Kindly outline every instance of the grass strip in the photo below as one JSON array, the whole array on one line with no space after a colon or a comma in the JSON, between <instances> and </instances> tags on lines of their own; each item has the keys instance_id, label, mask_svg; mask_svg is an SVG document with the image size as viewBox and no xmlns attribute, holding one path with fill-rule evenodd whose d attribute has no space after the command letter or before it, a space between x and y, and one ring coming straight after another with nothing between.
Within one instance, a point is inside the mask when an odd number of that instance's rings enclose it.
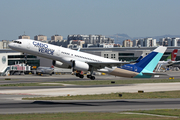
<instances>
[{"instance_id":1,"label":"grass strip","mask_svg":"<svg viewBox=\"0 0 180 120\"><path fill-rule=\"evenodd\" d=\"M154 114L168 116L176 116L180 118L180 109L158 109L154 110L146 110L132 111L136 113L141 113Z\"/></svg>"},{"instance_id":2,"label":"grass strip","mask_svg":"<svg viewBox=\"0 0 180 120\"><path fill-rule=\"evenodd\" d=\"M34 83L19 83L15 84L6 84L0 85L0 87L12 87L17 86L19 87L22 86L20 87L25 86L64 86L61 84L48 84Z\"/></svg>"},{"instance_id":3,"label":"grass strip","mask_svg":"<svg viewBox=\"0 0 180 120\"><path fill-rule=\"evenodd\" d=\"M49 97L43 97L27 98L23 98L23 100L102 100L107 99L105 100L110 99L145 99L162 98L180 98L180 91L168 91L164 92L156 92L134 93L115 93L107 94L103 94L97 95L99 94L93 95L84 95L68 96L69 95L65 96ZM123 96L118 96L121 95Z\"/></svg>"},{"instance_id":4,"label":"grass strip","mask_svg":"<svg viewBox=\"0 0 180 120\"><path fill-rule=\"evenodd\" d=\"M15 84L6 84L0 85L0 87L4 87L17 86L38 86L38 83L19 83Z\"/></svg>"},{"instance_id":5,"label":"grass strip","mask_svg":"<svg viewBox=\"0 0 180 120\"><path fill-rule=\"evenodd\" d=\"M0 115L0 119L5 120L36 120L34 119L41 120L51 120L49 119L58 120L62 119L65 120L81 120L79 119L86 120L105 120L116 120L120 119L131 120L145 120L149 119L154 120L164 120L164 119L168 120L172 120L172 118L164 117L160 117L148 115L144 115L130 114L124 114L103 112L99 112L95 113L91 112L80 112L76 113L54 113L34 114L8 114ZM174 117L174 112L178 113L179 112L180 114L180 110L178 109L173 110L169 109L169 115L173 115ZM154 110L155 113L158 114L164 114L164 111L166 112L167 110L161 110L160 113L156 113L157 111L158 110ZM148 111L144 111L147 112L148 114ZM178 116L178 114L175 115ZM139 112L141 111L136 111Z\"/></svg>"}]
</instances>

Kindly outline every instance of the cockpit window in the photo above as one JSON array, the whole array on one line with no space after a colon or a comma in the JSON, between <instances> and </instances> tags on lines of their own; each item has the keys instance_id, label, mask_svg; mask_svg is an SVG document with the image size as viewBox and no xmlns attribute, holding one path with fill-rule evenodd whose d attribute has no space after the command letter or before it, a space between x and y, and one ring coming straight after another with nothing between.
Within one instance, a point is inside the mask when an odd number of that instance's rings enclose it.
<instances>
[{"instance_id":1,"label":"cockpit window","mask_svg":"<svg viewBox=\"0 0 180 120\"><path fill-rule=\"evenodd\" d=\"M21 42L19 41L13 41L13 43L16 43L21 44Z\"/></svg>"}]
</instances>

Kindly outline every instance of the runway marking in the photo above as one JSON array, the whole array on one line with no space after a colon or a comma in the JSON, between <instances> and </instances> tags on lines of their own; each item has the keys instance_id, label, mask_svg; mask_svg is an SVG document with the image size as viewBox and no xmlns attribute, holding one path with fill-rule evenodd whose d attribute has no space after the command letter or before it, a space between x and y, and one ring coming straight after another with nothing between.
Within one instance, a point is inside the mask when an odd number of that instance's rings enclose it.
<instances>
[{"instance_id":1,"label":"runway marking","mask_svg":"<svg viewBox=\"0 0 180 120\"><path fill-rule=\"evenodd\" d=\"M144 115L153 116L162 117L175 118L180 118L177 116L168 116L164 115L152 114L145 113L141 113L127 112L122 112L118 114L131 114Z\"/></svg>"}]
</instances>

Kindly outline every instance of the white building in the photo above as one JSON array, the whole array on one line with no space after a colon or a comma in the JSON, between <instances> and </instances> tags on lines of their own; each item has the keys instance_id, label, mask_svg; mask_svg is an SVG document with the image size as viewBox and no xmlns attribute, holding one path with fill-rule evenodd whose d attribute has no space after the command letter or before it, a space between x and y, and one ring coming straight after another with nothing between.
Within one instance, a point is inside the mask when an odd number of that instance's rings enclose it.
<instances>
[{"instance_id":1,"label":"white building","mask_svg":"<svg viewBox=\"0 0 180 120\"><path fill-rule=\"evenodd\" d=\"M63 40L63 36L57 34L52 36L51 35L51 40L54 40L56 42Z\"/></svg>"},{"instance_id":2,"label":"white building","mask_svg":"<svg viewBox=\"0 0 180 120\"><path fill-rule=\"evenodd\" d=\"M132 47L133 46L133 42L130 40L128 39L123 41L123 46L126 47Z\"/></svg>"},{"instance_id":3,"label":"white building","mask_svg":"<svg viewBox=\"0 0 180 120\"><path fill-rule=\"evenodd\" d=\"M85 41L85 44L97 44L110 43L114 43L114 39L105 37L106 36L98 35L68 35L68 38L67 39L69 43L71 40L81 40Z\"/></svg>"},{"instance_id":4,"label":"white building","mask_svg":"<svg viewBox=\"0 0 180 120\"><path fill-rule=\"evenodd\" d=\"M3 40L1 41L0 42L0 49L9 49L8 44L12 42L12 41Z\"/></svg>"},{"instance_id":5,"label":"white building","mask_svg":"<svg viewBox=\"0 0 180 120\"><path fill-rule=\"evenodd\" d=\"M164 45L165 38L160 38L159 41L159 45Z\"/></svg>"},{"instance_id":6,"label":"white building","mask_svg":"<svg viewBox=\"0 0 180 120\"><path fill-rule=\"evenodd\" d=\"M136 46L141 47L156 47L157 46L156 41L156 39L150 38L146 38L142 39L139 39L133 40L133 46L136 47ZM134 44L135 44L135 45L134 46Z\"/></svg>"},{"instance_id":7,"label":"white building","mask_svg":"<svg viewBox=\"0 0 180 120\"><path fill-rule=\"evenodd\" d=\"M151 42L152 38L144 38L144 45L145 47L149 47L150 45L150 40Z\"/></svg>"},{"instance_id":8,"label":"white building","mask_svg":"<svg viewBox=\"0 0 180 120\"><path fill-rule=\"evenodd\" d=\"M172 46L178 46L178 41L180 38L172 38Z\"/></svg>"},{"instance_id":9,"label":"white building","mask_svg":"<svg viewBox=\"0 0 180 120\"><path fill-rule=\"evenodd\" d=\"M178 46L178 40L180 40L180 38L175 38L165 37L167 38L162 38L159 40L159 44L165 46Z\"/></svg>"},{"instance_id":10,"label":"white building","mask_svg":"<svg viewBox=\"0 0 180 120\"><path fill-rule=\"evenodd\" d=\"M140 39L138 43L139 46L143 47L144 45L144 39Z\"/></svg>"},{"instance_id":11,"label":"white building","mask_svg":"<svg viewBox=\"0 0 180 120\"><path fill-rule=\"evenodd\" d=\"M150 47L156 47L157 46L156 41L156 39L153 39L152 42L152 46Z\"/></svg>"},{"instance_id":12,"label":"white building","mask_svg":"<svg viewBox=\"0 0 180 120\"><path fill-rule=\"evenodd\" d=\"M157 46L156 43L156 39L150 38L144 38L144 47L156 47Z\"/></svg>"},{"instance_id":13,"label":"white building","mask_svg":"<svg viewBox=\"0 0 180 120\"><path fill-rule=\"evenodd\" d=\"M164 40L167 41L167 46L172 46L171 41L172 43L172 39L169 37L168 37Z\"/></svg>"},{"instance_id":14,"label":"white building","mask_svg":"<svg viewBox=\"0 0 180 120\"><path fill-rule=\"evenodd\" d=\"M139 39L135 39L137 40L133 40L133 47L137 47L138 45L138 43Z\"/></svg>"},{"instance_id":15,"label":"white building","mask_svg":"<svg viewBox=\"0 0 180 120\"><path fill-rule=\"evenodd\" d=\"M34 35L34 40L42 41L43 42L47 42L47 36L43 35L36 35L35 37Z\"/></svg>"}]
</instances>

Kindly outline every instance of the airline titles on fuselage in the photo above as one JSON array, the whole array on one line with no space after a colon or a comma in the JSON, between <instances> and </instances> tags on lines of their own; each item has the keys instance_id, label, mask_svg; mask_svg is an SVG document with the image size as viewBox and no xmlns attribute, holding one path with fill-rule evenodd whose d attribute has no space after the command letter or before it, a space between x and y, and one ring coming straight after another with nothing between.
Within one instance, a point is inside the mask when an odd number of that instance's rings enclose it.
<instances>
[{"instance_id":1,"label":"airline titles on fuselage","mask_svg":"<svg viewBox=\"0 0 180 120\"><path fill-rule=\"evenodd\" d=\"M49 49L47 44L42 43L35 41L33 41L33 44L34 46L39 48L39 52L47 54L52 55L54 54L54 50L53 49Z\"/></svg>"},{"instance_id":2,"label":"airline titles on fuselage","mask_svg":"<svg viewBox=\"0 0 180 120\"><path fill-rule=\"evenodd\" d=\"M53 55L55 50L51 49L48 48L48 44L42 43L35 41L33 41L33 44L34 46L39 48L39 52L51 55ZM75 55L75 57L77 57L88 60L88 61L101 62L101 61L95 59L82 56L78 55ZM67 55L69 55L73 56L74 55L66 52L61 51L63 52L60 53Z\"/></svg>"},{"instance_id":3,"label":"airline titles on fuselage","mask_svg":"<svg viewBox=\"0 0 180 120\"><path fill-rule=\"evenodd\" d=\"M88 60L90 61L101 62L101 61L90 58L81 56L79 55L74 55L76 57ZM69 54L71 53L64 52L63 51L60 53L67 55L71 55ZM71 56L73 56L73 55L72 53Z\"/></svg>"},{"instance_id":4,"label":"airline titles on fuselage","mask_svg":"<svg viewBox=\"0 0 180 120\"><path fill-rule=\"evenodd\" d=\"M77 57L85 59L92 61L98 62L102 62L101 61L90 58L81 56L79 55L74 55Z\"/></svg>"}]
</instances>

